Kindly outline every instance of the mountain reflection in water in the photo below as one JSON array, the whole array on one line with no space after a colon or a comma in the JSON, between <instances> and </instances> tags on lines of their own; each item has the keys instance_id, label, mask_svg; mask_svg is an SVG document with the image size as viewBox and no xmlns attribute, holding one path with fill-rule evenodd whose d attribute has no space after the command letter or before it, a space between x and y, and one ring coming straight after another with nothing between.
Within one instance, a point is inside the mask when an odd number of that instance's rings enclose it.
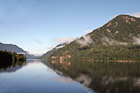
<instances>
[{"instance_id":1,"label":"mountain reflection in water","mask_svg":"<svg viewBox=\"0 0 140 93\"><path fill-rule=\"evenodd\" d=\"M60 71L65 75L66 75L70 77L76 81L80 82L82 85L86 86L91 89L97 92L102 93L139 93L140 91L140 62L127 62L123 63L113 62L97 62L79 61L74 61L69 63L69 62L62 61L64 62L54 61L54 60L50 62L54 70L55 69L56 69Z\"/></svg>"},{"instance_id":2,"label":"mountain reflection in water","mask_svg":"<svg viewBox=\"0 0 140 93\"><path fill-rule=\"evenodd\" d=\"M40 60L35 59L33 60L27 60L27 62L19 65L20 64L13 65L15 66L10 65L5 67L4 66L0 66L3 68L0 68L0 93L92 93L95 92L86 87L84 87L79 83L75 81L68 76L64 75L63 72L62 72L58 70L53 70L51 66L48 62L44 62L44 63Z\"/></svg>"},{"instance_id":3,"label":"mountain reflection in water","mask_svg":"<svg viewBox=\"0 0 140 93\"><path fill-rule=\"evenodd\" d=\"M48 92L55 93L84 93L97 91L95 92L100 93L139 93L140 91L140 63L138 62L122 63L108 62L88 62L84 61L80 62L76 61L70 62L72 61L62 62L43 62L43 63L39 60L28 60L27 62L19 63L17 64L0 66L0 93L32 93L30 92L37 93L44 93ZM81 84L86 87L81 87L81 85L79 84ZM2 92L5 91L7 92Z\"/></svg>"}]
</instances>

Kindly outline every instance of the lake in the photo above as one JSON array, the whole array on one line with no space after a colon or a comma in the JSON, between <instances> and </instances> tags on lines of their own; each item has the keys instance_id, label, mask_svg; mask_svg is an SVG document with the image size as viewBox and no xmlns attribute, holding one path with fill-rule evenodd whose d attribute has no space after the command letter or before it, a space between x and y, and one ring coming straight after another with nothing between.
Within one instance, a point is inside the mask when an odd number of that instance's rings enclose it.
<instances>
[{"instance_id":1,"label":"lake","mask_svg":"<svg viewBox=\"0 0 140 93\"><path fill-rule=\"evenodd\" d=\"M93 90L98 93L140 93L140 62L115 62L117 61L111 62L94 62L87 60L88 61L80 60L80 61L71 59L73 60L54 60L50 61L50 63L53 69L60 70L58 71L63 72L64 75L68 76L74 80L87 87Z\"/></svg>"},{"instance_id":2,"label":"lake","mask_svg":"<svg viewBox=\"0 0 140 93\"><path fill-rule=\"evenodd\" d=\"M83 61L77 62L79 61L68 62L70 61L64 62L54 62L56 61L48 62L44 62L40 60L35 59L33 60L28 60L25 62L21 64L17 64L10 66L0 66L0 93L140 93L140 62L124 62L120 63L114 62L95 62Z\"/></svg>"},{"instance_id":3,"label":"lake","mask_svg":"<svg viewBox=\"0 0 140 93\"><path fill-rule=\"evenodd\" d=\"M19 65L17 65L5 67L0 66L0 93L93 93L94 91L82 85L78 82L77 82L68 76L65 76L62 72L52 69L52 68L49 64L45 62L46 63L41 62L41 60L36 60L37 59L33 60L27 60L27 62Z\"/></svg>"}]
</instances>

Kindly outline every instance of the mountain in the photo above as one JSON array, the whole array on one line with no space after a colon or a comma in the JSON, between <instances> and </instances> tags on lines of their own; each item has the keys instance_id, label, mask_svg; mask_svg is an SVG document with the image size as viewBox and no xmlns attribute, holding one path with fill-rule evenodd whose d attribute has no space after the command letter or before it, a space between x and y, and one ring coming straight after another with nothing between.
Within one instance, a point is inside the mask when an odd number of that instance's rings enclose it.
<instances>
[{"instance_id":1,"label":"mountain","mask_svg":"<svg viewBox=\"0 0 140 93\"><path fill-rule=\"evenodd\" d=\"M72 42L64 47L59 49L52 54L49 58L50 60L51 58L51 56L61 57L63 56L70 55L72 59L73 58L86 58L84 57L94 60L124 60L128 59L133 60L140 60L140 18L132 17L134 16L124 15L119 15L101 27L94 30L92 32L85 35L80 38L77 39Z\"/></svg>"},{"instance_id":2,"label":"mountain","mask_svg":"<svg viewBox=\"0 0 140 93\"><path fill-rule=\"evenodd\" d=\"M61 43L63 44L59 44L55 47L46 53L41 56L42 59L46 59L58 49L63 47L69 43Z\"/></svg>"},{"instance_id":3,"label":"mountain","mask_svg":"<svg viewBox=\"0 0 140 93\"><path fill-rule=\"evenodd\" d=\"M0 42L0 50L5 50L18 53L24 53L28 59L36 58L36 56L28 54L28 53L21 48L15 45L11 44L5 44Z\"/></svg>"}]
</instances>

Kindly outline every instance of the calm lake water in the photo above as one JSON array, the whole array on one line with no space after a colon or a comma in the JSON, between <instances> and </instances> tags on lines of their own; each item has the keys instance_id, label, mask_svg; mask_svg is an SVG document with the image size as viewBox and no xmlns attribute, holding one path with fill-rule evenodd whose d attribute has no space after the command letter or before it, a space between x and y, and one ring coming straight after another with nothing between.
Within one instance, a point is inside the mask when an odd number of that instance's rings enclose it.
<instances>
[{"instance_id":1,"label":"calm lake water","mask_svg":"<svg viewBox=\"0 0 140 93\"><path fill-rule=\"evenodd\" d=\"M79 61L67 62L58 62L54 61L48 62L43 62L39 60L27 60L27 62L26 63L22 63L10 66L6 65L4 66L0 66L0 93L95 93L140 93L140 62L119 63L113 62L90 62L86 61L77 62Z\"/></svg>"},{"instance_id":2,"label":"calm lake water","mask_svg":"<svg viewBox=\"0 0 140 93\"><path fill-rule=\"evenodd\" d=\"M44 63L39 60L27 60L27 62L19 66L10 67L6 67L0 68L0 93L90 93L95 92L85 87L79 83L67 76L66 76L59 71L55 70L54 70L50 67L46 65L47 63L44 64Z\"/></svg>"},{"instance_id":3,"label":"calm lake water","mask_svg":"<svg viewBox=\"0 0 140 93\"><path fill-rule=\"evenodd\" d=\"M82 61L71 60L61 61L53 60L49 63L54 67L52 68L58 70L67 76L68 76L74 80L87 87L93 90L98 93L140 93L140 62L103 62L96 62L86 61L82 60Z\"/></svg>"}]
</instances>

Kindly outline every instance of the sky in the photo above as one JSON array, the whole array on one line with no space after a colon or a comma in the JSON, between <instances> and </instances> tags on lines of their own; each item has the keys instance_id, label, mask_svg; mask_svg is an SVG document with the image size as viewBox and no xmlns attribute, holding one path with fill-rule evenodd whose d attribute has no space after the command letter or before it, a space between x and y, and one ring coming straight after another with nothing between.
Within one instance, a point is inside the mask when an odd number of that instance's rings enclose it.
<instances>
[{"instance_id":1,"label":"sky","mask_svg":"<svg viewBox=\"0 0 140 93\"><path fill-rule=\"evenodd\" d=\"M57 45L57 44L72 40L75 38L80 37L85 34L99 27L100 27L106 23L114 17L120 14L127 14L135 16L140 17L140 0L0 0L0 42L8 44L15 44L25 50L32 54L40 55L48 51Z\"/></svg>"}]
</instances>

